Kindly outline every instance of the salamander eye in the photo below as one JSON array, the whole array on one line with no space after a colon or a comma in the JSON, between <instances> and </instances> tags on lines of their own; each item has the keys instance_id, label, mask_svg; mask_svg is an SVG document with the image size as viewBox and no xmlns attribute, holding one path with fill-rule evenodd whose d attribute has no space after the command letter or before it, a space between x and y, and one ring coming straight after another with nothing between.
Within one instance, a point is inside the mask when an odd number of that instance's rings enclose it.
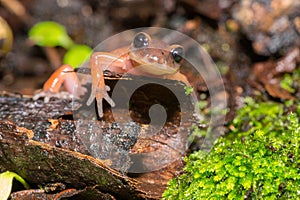
<instances>
[{"instance_id":1,"label":"salamander eye","mask_svg":"<svg viewBox=\"0 0 300 200\"><path fill-rule=\"evenodd\" d=\"M171 53L175 62L179 63L183 58L184 54L184 50L182 46L178 45L171 46L174 48L171 49Z\"/></svg>"},{"instance_id":2,"label":"salamander eye","mask_svg":"<svg viewBox=\"0 0 300 200\"><path fill-rule=\"evenodd\" d=\"M151 39L149 35L143 32L141 32L137 34L136 35L134 38L133 43L133 47L136 48L141 48L148 47L149 45L149 43Z\"/></svg>"}]
</instances>

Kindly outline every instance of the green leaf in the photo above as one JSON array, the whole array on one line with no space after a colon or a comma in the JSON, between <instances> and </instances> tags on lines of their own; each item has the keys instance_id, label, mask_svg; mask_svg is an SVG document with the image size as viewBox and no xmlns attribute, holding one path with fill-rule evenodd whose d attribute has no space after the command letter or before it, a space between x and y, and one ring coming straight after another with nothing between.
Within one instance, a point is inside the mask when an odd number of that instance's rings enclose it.
<instances>
[{"instance_id":1,"label":"green leaf","mask_svg":"<svg viewBox=\"0 0 300 200\"><path fill-rule=\"evenodd\" d=\"M68 64L72 66L73 68L77 68L81 66L88 58L89 60L89 58L93 51L91 48L85 45L76 45L78 44L74 45L68 50L64 56L63 61L64 64Z\"/></svg>"},{"instance_id":2,"label":"green leaf","mask_svg":"<svg viewBox=\"0 0 300 200\"><path fill-rule=\"evenodd\" d=\"M40 46L44 46L51 47L60 46L65 48L68 49L73 45L73 41L72 40L68 35L64 26L52 21L43 21L45 22L40 22L33 26L29 31L29 38L36 44Z\"/></svg>"},{"instance_id":3,"label":"green leaf","mask_svg":"<svg viewBox=\"0 0 300 200\"><path fill-rule=\"evenodd\" d=\"M21 177L17 174L13 172L7 171L0 174L0 200L4 200L8 199L9 195L10 195L13 182L13 180L14 178L22 184L27 189L31 188L30 187L22 177Z\"/></svg>"}]
</instances>

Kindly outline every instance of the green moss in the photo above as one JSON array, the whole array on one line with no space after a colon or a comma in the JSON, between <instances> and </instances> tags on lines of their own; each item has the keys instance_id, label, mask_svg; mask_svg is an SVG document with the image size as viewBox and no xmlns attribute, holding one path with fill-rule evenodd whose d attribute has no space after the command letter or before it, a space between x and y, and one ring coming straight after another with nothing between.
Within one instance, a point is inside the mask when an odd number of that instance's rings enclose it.
<instances>
[{"instance_id":1,"label":"green moss","mask_svg":"<svg viewBox=\"0 0 300 200\"><path fill-rule=\"evenodd\" d=\"M189 86L184 86L185 92L186 95L190 95L193 91L193 87Z\"/></svg>"},{"instance_id":2,"label":"green moss","mask_svg":"<svg viewBox=\"0 0 300 200\"><path fill-rule=\"evenodd\" d=\"M295 93L298 88L299 88L300 80L300 69L298 68L291 73L286 73L284 74L282 80L281 78L280 84L281 88L285 89L286 90L291 93Z\"/></svg>"},{"instance_id":3,"label":"green moss","mask_svg":"<svg viewBox=\"0 0 300 200\"><path fill-rule=\"evenodd\" d=\"M220 138L210 152L206 153L201 151L195 152L185 159L186 162L185 173L177 178L170 181L167 189L163 195L163 199L252 199L297 199L300 195L300 172L299 168L300 164L299 149L300 137L299 114L296 104L290 102L283 104L272 102L257 103L250 98L246 98L244 107L238 111L237 115L230 126L232 131L225 138ZM289 110L294 110L294 113L290 113Z\"/></svg>"},{"instance_id":4,"label":"green moss","mask_svg":"<svg viewBox=\"0 0 300 200\"><path fill-rule=\"evenodd\" d=\"M289 132L286 132L290 125L290 120L289 115L292 111L296 117L300 118L300 105L298 101L294 101L290 100L283 103L270 102L264 102L256 103L252 98L246 97L244 107L238 110L237 115L230 125L231 132L227 136L228 140L237 137L241 137L249 135L258 130L265 132L269 137L278 137L277 139L288 137Z\"/></svg>"}]
</instances>

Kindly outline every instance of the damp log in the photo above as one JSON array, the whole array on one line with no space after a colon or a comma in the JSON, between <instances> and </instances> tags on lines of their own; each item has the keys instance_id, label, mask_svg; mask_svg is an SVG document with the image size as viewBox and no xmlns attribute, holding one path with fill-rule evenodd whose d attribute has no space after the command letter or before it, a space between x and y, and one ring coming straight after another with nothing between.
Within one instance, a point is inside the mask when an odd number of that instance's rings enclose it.
<instances>
[{"instance_id":1,"label":"damp log","mask_svg":"<svg viewBox=\"0 0 300 200\"><path fill-rule=\"evenodd\" d=\"M102 159L93 157L87 145L83 145L82 140L77 136L75 123L78 119L74 114L71 100L53 99L46 104L42 99L34 101L29 97L16 94L8 94L3 92L0 96L0 173L7 170L16 172L24 178L33 186L43 186L49 183L61 183L77 191L84 191L88 188L98 191L97 195L103 194L103 199L159 199L166 186L167 181L175 175L181 172L183 153L171 163L163 168L155 171L135 174L128 174L124 171L111 168L112 161L108 159ZM102 128L98 128L102 135L114 133L112 138L123 150L136 154L152 151L153 147L162 149L170 143L175 138L179 128L188 133L193 122L194 106L189 96L185 95L184 84L176 81L165 80L162 86L162 80L153 78L129 76L123 77L113 74L106 74L106 83L113 89L121 79L123 88L115 97L117 106L114 111L105 103L104 118L92 123L100 123ZM132 134L137 137L126 137L123 125L115 126L115 122L121 124L128 119L126 106L118 106L118 99L127 94L126 85L133 82L141 86L131 95L129 111L131 119L134 123L138 124L141 129L145 129L151 120L147 110L154 104L161 104L166 109L166 122L161 130L153 135L153 140L146 142L141 139L139 134ZM174 96L174 92L183 96ZM184 116L189 120L182 120Z\"/></svg>"}]
</instances>

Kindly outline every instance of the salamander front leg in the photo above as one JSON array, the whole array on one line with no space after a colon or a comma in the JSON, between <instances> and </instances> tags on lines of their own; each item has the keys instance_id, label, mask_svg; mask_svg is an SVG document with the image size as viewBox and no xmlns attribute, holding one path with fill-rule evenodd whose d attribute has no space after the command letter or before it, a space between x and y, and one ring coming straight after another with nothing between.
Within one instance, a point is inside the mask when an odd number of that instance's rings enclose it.
<instances>
[{"instance_id":1,"label":"salamander front leg","mask_svg":"<svg viewBox=\"0 0 300 200\"><path fill-rule=\"evenodd\" d=\"M92 55L91 62L91 70L92 84L91 93L89 98L87 102L88 107L94 100L96 97L97 104L97 108L99 117L103 117L103 99L105 99L110 105L110 106L114 107L115 105L114 101L111 98L108 93L109 90L110 92L110 87L106 85L105 84L103 72L103 67L104 67L113 63L114 63L115 56L107 53L97 52Z\"/></svg>"}]
</instances>

